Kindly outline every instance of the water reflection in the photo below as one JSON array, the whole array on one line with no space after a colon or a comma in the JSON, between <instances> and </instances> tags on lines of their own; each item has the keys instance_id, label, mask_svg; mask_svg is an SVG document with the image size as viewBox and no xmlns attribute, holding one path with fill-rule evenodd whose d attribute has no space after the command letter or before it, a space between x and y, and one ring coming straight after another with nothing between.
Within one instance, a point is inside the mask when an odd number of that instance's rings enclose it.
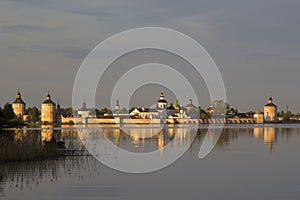
<instances>
[{"instance_id":1,"label":"water reflection","mask_svg":"<svg viewBox=\"0 0 300 200\"><path fill-rule=\"evenodd\" d=\"M30 129L16 129L8 134L1 134L0 143L8 140L21 143L26 142L32 142L32 144L42 143L44 141L50 141L53 136L58 140L62 140L66 142L66 149L70 151L86 152L79 155L70 154L57 160L30 162L4 163L0 164L0 195L5 193L5 188L15 188L21 190L32 190L37 187L43 181L57 182L62 177L74 177L79 180L85 177L91 177L99 174L100 163L88 154L78 136L77 130L72 126L63 126L60 128L54 128L50 126L42 126L40 130ZM180 146L193 141L194 137L188 128L181 128L177 126L170 126L158 131L156 129L138 128L130 128L125 131L121 130L116 127L103 127L103 135L111 140L117 147L136 152L146 152L159 150L161 156L164 156L164 147L173 140L175 149L182 147ZM300 132L299 128L252 127L246 128L236 128L226 127L223 131L217 142L217 148L222 149L239 142L240 137L250 140L262 141L259 144L265 146L266 151L272 152L275 145L279 145L278 141L283 140L288 141L290 136L294 134L298 136ZM199 129L194 141L190 147L190 151L199 152L199 147L207 133L207 127ZM98 129L92 127L83 131L91 135L97 135L101 134ZM217 138L212 134L210 137L212 143L216 142ZM197 149L192 147L196 145ZM4 147L1 144L0 148Z\"/></svg>"},{"instance_id":2,"label":"water reflection","mask_svg":"<svg viewBox=\"0 0 300 200\"><path fill-rule=\"evenodd\" d=\"M276 144L276 143L278 132L284 133L283 130L284 129L277 129L273 127L265 127L261 128L262 127L258 128L254 128L253 130L254 134L254 138L257 139L261 139L263 137L264 144L266 144L267 145L270 152L272 152L274 144Z\"/></svg>"},{"instance_id":3,"label":"water reflection","mask_svg":"<svg viewBox=\"0 0 300 200\"><path fill-rule=\"evenodd\" d=\"M167 145L170 141L174 140L175 147L180 147L180 145L187 143L191 143L194 138L191 134L189 129L176 126L170 126L163 129L149 128L129 128L124 131L116 127L102 127L103 133L102 133L95 127L83 130L90 135L97 135L102 134L109 139L118 147L123 148L129 151L138 152L147 152L157 150L161 151L162 156L163 154L163 147ZM227 128L223 129L220 137L215 137L214 130L207 132L207 128L200 128L195 138L197 143L201 143L204 137L207 133L211 143L216 143L218 147L227 146L234 142L237 142L240 134L244 136L252 137L258 140L263 139L263 143L268 146L269 151L272 151L277 140L277 136L280 135L288 140L290 129L286 128L263 127L243 128ZM34 144L41 143L48 141L53 137L58 141L64 141L67 150L77 150L84 151L85 149L79 137L77 131L73 126L65 125L60 128L53 128L53 126L47 125L43 125L40 130L30 129L15 129L11 136L5 139L17 142L30 142Z\"/></svg>"},{"instance_id":4,"label":"water reflection","mask_svg":"<svg viewBox=\"0 0 300 200\"><path fill-rule=\"evenodd\" d=\"M264 143L268 145L269 150L272 151L273 147L273 144L275 144L277 136L277 129L273 128L264 128Z\"/></svg>"},{"instance_id":5,"label":"water reflection","mask_svg":"<svg viewBox=\"0 0 300 200\"><path fill-rule=\"evenodd\" d=\"M190 143L194 139L188 128L182 128L175 126L171 126L158 131L154 128L137 128L127 129L125 132L116 127L108 127L103 129L103 135L108 138L117 146L133 152L144 152L160 150L163 155L163 147L175 138L174 144L178 147L185 143ZM12 140L16 142L20 142L42 143L45 141L50 141L53 136L58 141L65 141L66 149L71 150L83 150L85 149L80 140L76 129L72 126L64 126L60 128L54 128L48 125L43 125L40 130L22 129L15 129L9 140ZM278 134L284 137L288 140L290 129L285 128L263 127L256 127L252 128L224 128L221 135L219 138L209 132L208 132L211 144L217 142L218 147L230 145L230 143L238 141L239 134L247 135L259 140L259 139L263 138L263 143L269 146L268 147L269 151L272 151L274 146L276 143ZM196 141L201 142L207 133L207 129L203 128L198 130L198 133L196 137ZM94 128L86 129L85 132L92 135L93 134L97 135L101 134L98 129Z\"/></svg>"},{"instance_id":6,"label":"water reflection","mask_svg":"<svg viewBox=\"0 0 300 200\"><path fill-rule=\"evenodd\" d=\"M3 185L4 183L6 188L11 188L21 190L28 190L30 191L38 187L40 183L45 182L49 182L51 183L59 181L62 177L72 179L83 180L84 178L91 177L95 175L99 174L99 162L94 159L90 156L82 156L75 159L71 157L62 158L57 160L43 161L39 161L23 162L0 164L0 197L4 195L5 189L4 191Z\"/></svg>"}]
</instances>

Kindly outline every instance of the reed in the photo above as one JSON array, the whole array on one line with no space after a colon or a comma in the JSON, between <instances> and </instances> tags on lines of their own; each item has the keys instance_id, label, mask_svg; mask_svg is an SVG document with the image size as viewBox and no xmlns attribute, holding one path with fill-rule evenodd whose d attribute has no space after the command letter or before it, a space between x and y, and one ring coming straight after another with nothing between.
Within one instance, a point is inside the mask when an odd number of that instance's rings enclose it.
<instances>
[{"instance_id":1,"label":"reed","mask_svg":"<svg viewBox=\"0 0 300 200\"><path fill-rule=\"evenodd\" d=\"M55 159L64 153L57 149L57 145L55 144L46 145L44 144L40 141L33 140L19 141L15 141L12 137L12 135L8 132L0 132L0 162L21 161L42 160Z\"/></svg>"}]
</instances>

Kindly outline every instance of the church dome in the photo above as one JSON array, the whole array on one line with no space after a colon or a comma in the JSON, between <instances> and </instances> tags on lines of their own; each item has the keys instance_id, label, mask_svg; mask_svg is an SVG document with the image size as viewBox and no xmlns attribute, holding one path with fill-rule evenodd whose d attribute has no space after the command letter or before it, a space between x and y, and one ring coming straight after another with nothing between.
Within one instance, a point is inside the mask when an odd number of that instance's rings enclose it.
<instances>
[{"instance_id":1,"label":"church dome","mask_svg":"<svg viewBox=\"0 0 300 200\"><path fill-rule=\"evenodd\" d=\"M167 103L166 98L165 100L164 95L165 94L161 93L160 98L158 101L158 103Z\"/></svg>"}]
</instances>

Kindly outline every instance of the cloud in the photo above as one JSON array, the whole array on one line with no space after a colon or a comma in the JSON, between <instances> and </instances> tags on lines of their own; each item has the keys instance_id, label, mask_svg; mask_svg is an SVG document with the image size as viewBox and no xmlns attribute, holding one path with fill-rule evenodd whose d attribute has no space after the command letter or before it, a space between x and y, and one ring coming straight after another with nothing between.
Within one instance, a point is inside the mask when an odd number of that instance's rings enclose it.
<instances>
[{"instance_id":1,"label":"cloud","mask_svg":"<svg viewBox=\"0 0 300 200\"><path fill-rule=\"evenodd\" d=\"M86 57L88 55L91 50L91 49L80 48L76 47L66 47L64 48L51 48L50 51L58 53L62 53L65 57L67 57L75 59L82 59Z\"/></svg>"},{"instance_id":2,"label":"cloud","mask_svg":"<svg viewBox=\"0 0 300 200\"><path fill-rule=\"evenodd\" d=\"M99 17L112 17L116 15L110 12L97 11L85 10L71 10L70 12L75 14L82 15L94 16Z\"/></svg>"},{"instance_id":3,"label":"cloud","mask_svg":"<svg viewBox=\"0 0 300 200\"><path fill-rule=\"evenodd\" d=\"M49 28L42 26L31 25L25 24L17 24L15 25L4 25L0 26L0 32L5 31L3 32L7 32L24 31L49 31Z\"/></svg>"},{"instance_id":4,"label":"cloud","mask_svg":"<svg viewBox=\"0 0 300 200\"><path fill-rule=\"evenodd\" d=\"M113 34L132 28L144 26L162 26L180 31L196 39L205 47L219 66L228 87L229 97L234 100L233 104L255 107L260 104L256 98L271 90L275 92L279 87L285 86L291 91L296 91L298 85L300 45L299 40L300 29L298 25L300 1L287 1L282 4L282 0L263 1L259 0L246 1L234 0L194 0L186 1L176 0L154 1L142 0L112 0L108 1L62 0L45 1L41 0L15 0L6 1L2 0L0 4L0 57L1 75L0 90L4 91L2 96L8 96L5 88L7 84L4 79L11 76L3 74L8 70L13 76L18 75L23 78L14 79L16 85L21 85L25 82L31 83L39 76L38 71L20 70L26 66L34 66L39 69L47 71L49 77L57 77L57 70L69 72L62 75L66 77L61 83L62 95L69 92L72 88L64 86L73 84L65 80L72 80L75 72L69 73L89 52L96 45ZM41 81L40 84L33 85L31 89L36 91L39 87L48 88L48 84ZM300 108L299 97L291 99L296 107ZM274 80L284 80L283 84ZM278 96L285 93L278 91ZM247 100L248 96L252 97L252 100ZM286 99L283 94L281 99ZM38 99L39 95L32 98ZM296 81L290 84L290 80ZM251 96L252 91L255 95Z\"/></svg>"}]
</instances>

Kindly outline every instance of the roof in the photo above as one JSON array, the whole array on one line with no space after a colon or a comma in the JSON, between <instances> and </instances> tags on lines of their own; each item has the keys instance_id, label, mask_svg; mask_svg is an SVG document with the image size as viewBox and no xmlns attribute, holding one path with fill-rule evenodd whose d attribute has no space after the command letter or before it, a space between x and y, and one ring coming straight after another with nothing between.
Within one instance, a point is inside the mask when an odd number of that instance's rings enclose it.
<instances>
[{"instance_id":1,"label":"roof","mask_svg":"<svg viewBox=\"0 0 300 200\"><path fill-rule=\"evenodd\" d=\"M188 104L184 107L189 107L196 108L196 106L192 104Z\"/></svg>"},{"instance_id":2,"label":"roof","mask_svg":"<svg viewBox=\"0 0 300 200\"><path fill-rule=\"evenodd\" d=\"M196 106L192 103L192 99L189 99L189 103L184 107L191 108L196 108Z\"/></svg>"},{"instance_id":3,"label":"roof","mask_svg":"<svg viewBox=\"0 0 300 200\"><path fill-rule=\"evenodd\" d=\"M139 108L135 108L140 112L157 112L157 110L153 108L149 108L137 107Z\"/></svg>"},{"instance_id":4,"label":"roof","mask_svg":"<svg viewBox=\"0 0 300 200\"><path fill-rule=\"evenodd\" d=\"M50 99L48 99L44 101L43 104L56 104Z\"/></svg>"},{"instance_id":5,"label":"roof","mask_svg":"<svg viewBox=\"0 0 300 200\"><path fill-rule=\"evenodd\" d=\"M260 109L259 108L256 112L256 114L262 114Z\"/></svg>"},{"instance_id":6,"label":"roof","mask_svg":"<svg viewBox=\"0 0 300 200\"><path fill-rule=\"evenodd\" d=\"M17 93L15 101L12 103L24 104L26 103L22 100L21 95L19 90L18 93Z\"/></svg>"},{"instance_id":7,"label":"roof","mask_svg":"<svg viewBox=\"0 0 300 200\"><path fill-rule=\"evenodd\" d=\"M25 102L20 98L16 98L14 102L13 103L25 104Z\"/></svg>"},{"instance_id":8,"label":"roof","mask_svg":"<svg viewBox=\"0 0 300 200\"><path fill-rule=\"evenodd\" d=\"M272 103L269 103L264 106L273 106L278 107L276 105Z\"/></svg>"},{"instance_id":9,"label":"roof","mask_svg":"<svg viewBox=\"0 0 300 200\"><path fill-rule=\"evenodd\" d=\"M175 110L177 109L173 106L172 102L171 105L168 107L166 108L169 110Z\"/></svg>"},{"instance_id":10,"label":"roof","mask_svg":"<svg viewBox=\"0 0 300 200\"><path fill-rule=\"evenodd\" d=\"M164 99L160 99L159 98L158 103L166 103L168 102Z\"/></svg>"}]
</instances>

